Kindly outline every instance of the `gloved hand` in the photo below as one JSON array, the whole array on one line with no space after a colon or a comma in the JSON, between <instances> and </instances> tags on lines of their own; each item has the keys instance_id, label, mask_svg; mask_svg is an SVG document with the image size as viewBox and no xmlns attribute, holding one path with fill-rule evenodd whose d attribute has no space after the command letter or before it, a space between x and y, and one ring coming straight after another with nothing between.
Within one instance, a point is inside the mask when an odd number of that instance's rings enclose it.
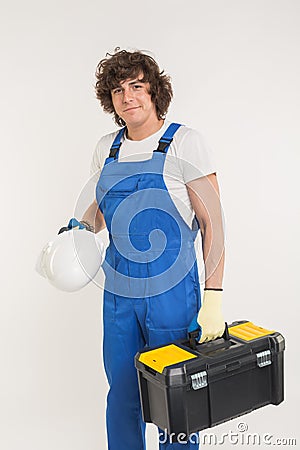
<instances>
[{"instance_id":1,"label":"gloved hand","mask_svg":"<svg viewBox=\"0 0 300 450\"><path fill-rule=\"evenodd\" d=\"M203 298L202 305L198 313L193 319L188 329L189 332L199 330L199 334L197 339L200 343L209 341L217 338L222 336L224 332L225 328L225 324L223 316L221 307L222 299L222 290L212 290L204 290L204 294Z\"/></svg>"},{"instance_id":2,"label":"gloved hand","mask_svg":"<svg viewBox=\"0 0 300 450\"><path fill-rule=\"evenodd\" d=\"M69 222L67 226L68 227L63 227L59 230L58 234L60 234L65 231L68 231L72 229L85 229L92 232L94 231L92 225L91 225L84 221L79 221L75 218L71 218Z\"/></svg>"}]
</instances>

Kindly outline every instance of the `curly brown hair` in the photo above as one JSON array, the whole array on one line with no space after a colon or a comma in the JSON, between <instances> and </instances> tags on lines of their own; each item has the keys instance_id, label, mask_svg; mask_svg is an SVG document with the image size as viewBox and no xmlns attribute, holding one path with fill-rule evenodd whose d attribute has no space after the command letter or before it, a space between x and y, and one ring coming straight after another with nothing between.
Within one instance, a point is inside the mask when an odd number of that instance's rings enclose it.
<instances>
[{"instance_id":1,"label":"curly brown hair","mask_svg":"<svg viewBox=\"0 0 300 450\"><path fill-rule=\"evenodd\" d=\"M112 55L107 53L105 58L101 60L97 66L95 75L97 80L95 87L96 96L105 112L113 114L115 122L120 126L126 125L123 119L116 114L112 101L111 90L119 86L122 81L135 78L142 73L143 77L142 82L149 82L150 86L150 92L152 101L155 105L158 119L163 119L166 114L173 95L170 77L160 70L158 65L152 57L145 54L140 51L128 52L130 51L116 49L116 53Z\"/></svg>"}]
</instances>

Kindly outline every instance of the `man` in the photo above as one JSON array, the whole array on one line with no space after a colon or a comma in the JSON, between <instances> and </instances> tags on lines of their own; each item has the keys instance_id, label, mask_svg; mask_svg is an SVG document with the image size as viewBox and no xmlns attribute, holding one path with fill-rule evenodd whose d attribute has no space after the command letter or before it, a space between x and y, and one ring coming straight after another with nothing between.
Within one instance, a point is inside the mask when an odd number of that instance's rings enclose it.
<instances>
[{"instance_id":1,"label":"man","mask_svg":"<svg viewBox=\"0 0 300 450\"><path fill-rule=\"evenodd\" d=\"M170 78L162 72L153 58L138 51L132 52L121 50L99 62L96 73L96 94L105 112L113 114L116 124L125 127L102 138L98 143L92 162L92 173L98 173L96 199L85 212L81 222L89 229L97 233L107 225L110 241L103 267L106 276L104 296L104 364L110 388L107 400L107 429L109 450L145 450L145 425L142 421L136 372L134 366L134 355L146 345L152 346L165 344L175 339L186 338L188 327L195 314L201 331L200 343L221 336L225 327L221 309L222 284L224 261L224 240L219 192L215 168L203 139L195 130L169 122L165 118L172 96ZM201 233L205 272L205 289L201 307L198 273L194 242L199 227ZM160 449L198 448L197 443L185 443L160 444Z\"/></svg>"}]
</instances>

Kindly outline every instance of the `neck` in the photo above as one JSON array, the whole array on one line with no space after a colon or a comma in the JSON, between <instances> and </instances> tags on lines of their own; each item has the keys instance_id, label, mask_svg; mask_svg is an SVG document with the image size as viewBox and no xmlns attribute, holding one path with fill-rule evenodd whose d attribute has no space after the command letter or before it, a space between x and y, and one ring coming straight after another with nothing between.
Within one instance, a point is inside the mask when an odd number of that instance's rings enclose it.
<instances>
[{"instance_id":1,"label":"neck","mask_svg":"<svg viewBox=\"0 0 300 450\"><path fill-rule=\"evenodd\" d=\"M127 138L131 140L137 141L142 140L150 136L158 131L163 126L164 122L165 121L161 119L157 119L148 122L148 121L142 124L127 124Z\"/></svg>"}]
</instances>

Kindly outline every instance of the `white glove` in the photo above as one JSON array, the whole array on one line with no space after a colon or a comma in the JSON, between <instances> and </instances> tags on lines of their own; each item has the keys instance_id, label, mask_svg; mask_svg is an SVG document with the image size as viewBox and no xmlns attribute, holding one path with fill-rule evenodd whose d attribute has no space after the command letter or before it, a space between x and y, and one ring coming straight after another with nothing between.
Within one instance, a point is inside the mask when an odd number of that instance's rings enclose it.
<instances>
[{"instance_id":1,"label":"white glove","mask_svg":"<svg viewBox=\"0 0 300 450\"><path fill-rule=\"evenodd\" d=\"M222 336L224 332L225 328L225 324L222 312L221 303L222 305L222 291L216 290L204 290L204 294L203 298L202 305L198 313L197 320L198 323L201 327L201 336L200 343L209 341L217 338Z\"/></svg>"}]
</instances>

